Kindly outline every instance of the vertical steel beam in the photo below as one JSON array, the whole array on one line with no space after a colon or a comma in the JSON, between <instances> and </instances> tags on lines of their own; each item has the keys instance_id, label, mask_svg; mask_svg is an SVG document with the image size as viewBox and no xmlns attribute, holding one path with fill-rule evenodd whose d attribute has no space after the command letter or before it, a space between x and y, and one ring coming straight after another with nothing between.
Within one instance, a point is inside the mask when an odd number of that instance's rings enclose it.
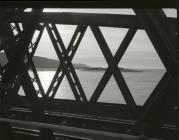
<instances>
[{"instance_id":1,"label":"vertical steel beam","mask_svg":"<svg viewBox=\"0 0 179 140\"><path fill-rule=\"evenodd\" d=\"M43 88L39 77L37 73L37 71L32 60L33 57L35 52L38 45L44 29L44 26L41 26L41 28L39 28L40 33L39 33L38 37L37 37L35 42L31 42L29 48L27 49L33 49L32 50L31 52L28 50L26 53L25 59L27 59L26 66L29 68L30 67L34 76L35 81L33 82L36 82L38 86L39 90L40 93L38 94L41 94L43 98L46 98L45 93ZM22 32L20 28L18 23L15 23L16 26L15 26L17 29L19 38L21 36ZM30 66L27 66L28 65Z\"/></svg>"},{"instance_id":2,"label":"vertical steel beam","mask_svg":"<svg viewBox=\"0 0 179 140\"><path fill-rule=\"evenodd\" d=\"M174 44L175 38L175 31L171 30L169 26L166 22L166 18L164 15L162 10L148 10L134 9L139 21L141 23L152 42L154 46L154 47L162 61L167 71L146 102L143 107L143 111L140 113L138 118L136 122L135 129L139 132L143 124L146 124L145 120L147 120L147 129L144 128L144 133L147 135L154 135L159 132L162 124L162 119L161 119L164 107L163 106L167 99L174 96L176 97L175 84L176 86L176 61L175 42ZM167 94L171 94L170 96ZM173 83L172 85L170 84ZM174 90L173 88L174 85Z\"/></svg>"},{"instance_id":3,"label":"vertical steel beam","mask_svg":"<svg viewBox=\"0 0 179 140\"><path fill-rule=\"evenodd\" d=\"M7 10L8 11L13 11L13 9L9 9L1 8L0 11L0 38L2 39L1 42L0 46L1 46L0 48L3 49L4 49L5 46L4 46L6 42L3 41L7 38L8 33L6 31L6 27L5 29L7 22L7 20L13 16L13 14L5 14ZM4 65L3 69L1 66L1 71L0 88L0 115L1 117L5 117L7 116L6 105L5 107L3 99L5 95L2 92L6 91L8 87L7 85L2 82L4 78L4 74L6 70L7 66L6 65L6 69ZM0 125L0 139L4 140L8 140L13 138L13 134L12 132L11 125L6 123L1 122Z\"/></svg>"},{"instance_id":4,"label":"vertical steel beam","mask_svg":"<svg viewBox=\"0 0 179 140\"><path fill-rule=\"evenodd\" d=\"M38 101L35 97L34 91L35 91L33 86L31 82L25 66L23 63L23 59L25 55L27 48L29 45L35 30L36 24L39 14L39 10L34 10L34 15L35 15L31 22L27 23L24 27L25 27L23 32L22 33L22 38L20 38L16 45L18 46L17 50L15 52L16 55L13 55L13 56L9 62L9 67L5 73L5 78L1 80L3 82L8 79L8 81L6 81L6 84L8 84L8 82L13 82L13 79L15 79L17 75L23 73L22 78L23 87L27 97L31 102L33 112L32 114L34 119L38 120L39 121L45 121L45 118L43 110L42 110ZM39 129L41 130L40 137L42 139L54 139L52 132L48 130L41 128ZM13 83L14 84L10 84L10 89L14 87L16 83ZM12 46L11 42L9 42L10 47L12 47ZM13 92L15 92L14 90Z\"/></svg>"}]
</instances>

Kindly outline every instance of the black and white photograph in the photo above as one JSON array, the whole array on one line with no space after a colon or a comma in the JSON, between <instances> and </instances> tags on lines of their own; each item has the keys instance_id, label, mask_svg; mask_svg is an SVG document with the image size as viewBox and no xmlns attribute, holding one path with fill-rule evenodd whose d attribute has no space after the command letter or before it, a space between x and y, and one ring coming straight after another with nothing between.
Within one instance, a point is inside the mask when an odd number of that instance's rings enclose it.
<instances>
[{"instance_id":1,"label":"black and white photograph","mask_svg":"<svg viewBox=\"0 0 179 140\"><path fill-rule=\"evenodd\" d=\"M177 94L177 38L178 34L177 29L177 8L138 8L104 7L95 7L81 6L65 7L58 5L55 6L33 7L0 7L0 140L177 140L177 121L178 103Z\"/></svg>"}]
</instances>

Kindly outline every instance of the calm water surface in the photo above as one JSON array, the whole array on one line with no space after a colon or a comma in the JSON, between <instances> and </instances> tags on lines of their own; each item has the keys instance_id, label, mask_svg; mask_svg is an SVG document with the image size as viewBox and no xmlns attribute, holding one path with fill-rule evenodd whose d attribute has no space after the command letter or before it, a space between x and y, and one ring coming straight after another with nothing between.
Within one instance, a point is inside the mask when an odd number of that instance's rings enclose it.
<instances>
[{"instance_id":1,"label":"calm water surface","mask_svg":"<svg viewBox=\"0 0 179 140\"><path fill-rule=\"evenodd\" d=\"M145 70L141 72L122 72L122 74L136 102L136 104L141 105L145 102L148 97L164 74L166 72L163 70ZM90 99L101 78L104 73L103 71L88 71L76 70L76 71L86 95L88 100ZM112 76L108 82L98 101L99 102L120 103L125 104L125 101L121 93L120 89L119 89L113 76ZM66 99L70 99L74 100L74 97L67 79L65 76L59 88L55 97L55 98ZM47 90L55 72L56 71L38 71L38 73L45 91L47 91ZM19 94L24 95L22 88L21 88L19 92Z\"/></svg>"}]
</instances>

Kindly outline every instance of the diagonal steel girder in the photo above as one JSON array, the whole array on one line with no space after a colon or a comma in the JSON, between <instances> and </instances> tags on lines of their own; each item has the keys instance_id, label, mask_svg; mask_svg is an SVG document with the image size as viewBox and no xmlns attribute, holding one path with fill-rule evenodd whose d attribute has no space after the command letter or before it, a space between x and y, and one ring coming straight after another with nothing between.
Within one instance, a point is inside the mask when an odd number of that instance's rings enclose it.
<instances>
[{"instance_id":1,"label":"diagonal steel girder","mask_svg":"<svg viewBox=\"0 0 179 140\"><path fill-rule=\"evenodd\" d=\"M95 37L104 56L109 66L102 78L100 83L94 93L90 101L92 102L96 102L105 86L109 80L110 76L113 74L117 84L120 89L123 96L127 104L131 110L131 111L135 116L137 113L137 107L135 102L127 85L117 65L121 58L125 52L126 49L133 37L136 31L136 27L135 26L129 30L120 49L119 49L114 58L102 34L98 26L97 25L93 25L91 26L90 26ZM105 81L102 81L103 80Z\"/></svg>"},{"instance_id":2,"label":"diagonal steel girder","mask_svg":"<svg viewBox=\"0 0 179 140\"><path fill-rule=\"evenodd\" d=\"M80 82L73 66L71 62L81 41L84 34L86 30L87 26L79 25L77 27L71 40L69 45L67 49L65 47L57 28L56 29L56 25L52 24L51 23L51 27L47 24L46 23L46 27L53 44L53 45L58 56L60 61L60 64L53 79L49 88L47 92L47 95L49 95L51 91L52 93L50 98L52 99L55 95L57 91L57 90L61 83L64 76L66 75L69 82L74 95L77 101L81 101L87 102L87 99L84 92ZM76 40L76 44L74 44L75 42ZM53 33L54 31L54 35ZM54 85L55 83L55 87Z\"/></svg>"}]
</instances>

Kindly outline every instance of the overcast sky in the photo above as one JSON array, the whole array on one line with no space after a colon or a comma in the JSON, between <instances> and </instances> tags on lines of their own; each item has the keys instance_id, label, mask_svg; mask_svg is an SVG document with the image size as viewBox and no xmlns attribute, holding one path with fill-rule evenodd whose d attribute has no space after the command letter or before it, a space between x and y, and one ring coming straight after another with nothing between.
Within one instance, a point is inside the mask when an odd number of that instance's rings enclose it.
<instances>
[{"instance_id":1,"label":"overcast sky","mask_svg":"<svg viewBox=\"0 0 179 140\"><path fill-rule=\"evenodd\" d=\"M120 63L119 64L124 67L146 68L157 69L164 69L164 67L154 49L152 44L145 31L143 30L138 30L135 35ZM84 63L93 66L101 66L106 67L107 65L94 36L92 32L89 27L88 27L86 32L79 47L75 56L73 62L78 63ZM100 28L112 52L114 55L121 42L128 30L128 29L117 28L101 27ZM106 13L121 14L125 14L134 15L134 13L132 9L75 9L69 8L71 9L66 9L60 8L62 9L47 9L43 11L46 12L65 12L100 13ZM53 47L49 37L47 33L46 29L45 29L37 50L35 54L35 55L40 56L56 59L57 59L57 57L55 51L51 48ZM68 46L68 44L76 28L76 25L57 25L57 27L64 42L65 46ZM172 17L176 17L177 13L175 9L164 9L165 12L167 16Z\"/></svg>"}]
</instances>

